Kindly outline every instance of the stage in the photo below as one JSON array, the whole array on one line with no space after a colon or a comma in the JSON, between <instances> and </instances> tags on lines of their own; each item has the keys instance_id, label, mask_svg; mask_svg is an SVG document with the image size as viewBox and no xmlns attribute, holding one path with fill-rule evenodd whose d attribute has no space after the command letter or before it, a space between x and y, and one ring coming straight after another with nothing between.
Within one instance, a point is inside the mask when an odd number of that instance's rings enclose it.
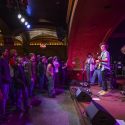
<instances>
[{"instance_id":1,"label":"stage","mask_svg":"<svg viewBox=\"0 0 125 125\"><path fill-rule=\"evenodd\" d=\"M92 96L91 94L92 100L93 100L103 107L105 109L116 119L123 120L125 121L125 96L121 94L120 95L120 90L116 89L118 90L109 90L107 94L103 96L101 96L97 93L102 89L97 85L89 87L92 94ZM83 124L89 125L90 124L90 120L87 118L86 113L86 109L90 104L92 102L85 102L83 101L79 102L76 98L75 96L74 98L75 91L81 86L71 86L70 88L70 92L72 96L71 96L74 102L74 103L79 115L83 122Z\"/></svg>"}]
</instances>

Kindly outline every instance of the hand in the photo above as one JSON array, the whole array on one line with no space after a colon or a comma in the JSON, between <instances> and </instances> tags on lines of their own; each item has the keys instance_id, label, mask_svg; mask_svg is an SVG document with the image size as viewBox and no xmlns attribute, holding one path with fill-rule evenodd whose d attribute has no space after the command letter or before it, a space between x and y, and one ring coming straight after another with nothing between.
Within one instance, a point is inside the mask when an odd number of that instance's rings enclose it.
<instances>
[{"instance_id":1,"label":"hand","mask_svg":"<svg viewBox=\"0 0 125 125\"><path fill-rule=\"evenodd\" d=\"M98 56L99 61L101 58L101 56Z\"/></svg>"},{"instance_id":2,"label":"hand","mask_svg":"<svg viewBox=\"0 0 125 125\"><path fill-rule=\"evenodd\" d=\"M96 59L96 63L99 63L101 61L97 60Z\"/></svg>"}]
</instances>

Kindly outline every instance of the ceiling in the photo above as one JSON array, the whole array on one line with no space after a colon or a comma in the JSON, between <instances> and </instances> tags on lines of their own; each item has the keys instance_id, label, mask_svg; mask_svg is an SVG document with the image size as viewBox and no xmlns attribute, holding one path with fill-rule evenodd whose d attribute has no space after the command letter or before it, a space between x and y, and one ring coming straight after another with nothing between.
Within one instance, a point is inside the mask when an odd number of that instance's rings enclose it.
<instances>
[{"instance_id":1,"label":"ceiling","mask_svg":"<svg viewBox=\"0 0 125 125\"><path fill-rule=\"evenodd\" d=\"M1 24L0 28L3 34L6 35L18 35L18 34L27 30L25 26L20 21L17 17L18 13L21 13L29 23L31 26L31 30L35 30L43 28L48 28L53 29L58 31L64 31L64 33L67 29L67 25L66 20L67 16L68 0L51 0L53 1L47 0L22 0L25 1L24 4L20 3L20 1L18 0L0 0L0 24ZM10 1L10 3L6 2L9 1Z\"/></svg>"},{"instance_id":2,"label":"ceiling","mask_svg":"<svg viewBox=\"0 0 125 125\"><path fill-rule=\"evenodd\" d=\"M53 1L47 0L38 0L32 1L34 0L29 0L28 3L27 10L26 10L28 14L34 23L34 24L39 25L37 24L47 23L54 24L52 25L59 26L63 26L63 28L66 24L66 18L67 10L68 0L51 0Z\"/></svg>"},{"instance_id":3,"label":"ceiling","mask_svg":"<svg viewBox=\"0 0 125 125\"><path fill-rule=\"evenodd\" d=\"M31 40L29 39L37 36L37 34L42 36L43 34L43 29L44 31L44 35L48 35L49 36L56 33L56 35L52 35L59 38L62 40L64 38L67 31L71 29L71 33L69 33L69 41L73 41L74 44L78 44L78 41L86 41L87 45L89 40L90 42L94 44L93 40L98 42L103 41L108 34L109 30L112 32L113 30L117 25L125 16L125 0L93 0L95 1L87 0L34 0L0 0L0 32L7 36L16 36L21 37L23 33L26 37L27 35L27 40ZM17 13L21 13L31 25L31 29L28 30L19 20L17 17ZM22 4L18 1L28 1L23 4ZM12 2L9 4L6 2L8 1ZM48 31L52 31L53 32L48 32Z\"/></svg>"}]
</instances>

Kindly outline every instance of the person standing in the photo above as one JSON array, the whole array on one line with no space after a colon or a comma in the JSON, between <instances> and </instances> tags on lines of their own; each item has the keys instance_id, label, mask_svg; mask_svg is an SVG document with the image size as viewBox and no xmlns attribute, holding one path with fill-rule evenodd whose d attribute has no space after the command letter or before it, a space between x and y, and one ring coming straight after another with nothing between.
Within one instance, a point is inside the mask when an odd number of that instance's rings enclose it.
<instances>
[{"instance_id":1,"label":"person standing","mask_svg":"<svg viewBox=\"0 0 125 125\"><path fill-rule=\"evenodd\" d=\"M17 111L21 112L22 111L28 111L29 106L28 103L28 89L26 83L26 78L23 65L23 59L22 57L18 57L17 60L15 67L14 74L15 84L16 88L16 92L17 98L16 103ZM22 99L23 96L23 101Z\"/></svg>"},{"instance_id":2,"label":"person standing","mask_svg":"<svg viewBox=\"0 0 125 125\"><path fill-rule=\"evenodd\" d=\"M91 85L95 85L96 78L98 78L98 84L101 88L102 84L102 79L101 70L100 63L99 62L95 64L95 68L91 81Z\"/></svg>"},{"instance_id":3,"label":"person standing","mask_svg":"<svg viewBox=\"0 0 125 125\"><path fill-rule=\"evenodd\" d=\"M37 66L37 72L39 80L38 79L39 83L40 92L43 92L44 85L46 81L46 66L47 68L46 63L47 60L45 56L42 56Z\"/></svg>"},{"instance_id":4,"label":"person standing","mask_svg":"<svg viewBox=\"0 0 125 125\"><path fill-rule=\"evenodd\" d=\"M2 61L1 63L2 50L0 48L0 106L2 103L3 99L2 86ZM2 110L0 107L0 117L3 115L1 110Z\"/></svg>"},{"instance_id":5,"label":"person standing","mask_svg":"<svg viewBox=\"0 0 125 125\"><path fill-rule=\"evenodd\" d=\"M50 57L49 56L48 61L46 72L46 76L48 81L48 91L49 97L55 97L55 93L54 82L54 72L53 59L54 58Z\"/></svg>"},{"instance_id":6,"label":"person standing","mask_svg":"<svg viewBox=\"0 0 125 125\"><path fill-rule=\"evenodd\" d=\"M29 90L29 96L32 97L33 96L34 88L36 83L37 77L37 69L36 56L34 53L30 53L30 67L31 65L30 69L31 67L30 72L31 80Z\"/></svg>"},{"instance_id":7,"label":"person standing","mask_svg":"<svg viewBox=\"0 0 125 125\"><path fill-rule=\"evenodd\" d=\"M108 90L107 82L110 72L110 55L108 51L107 50L107 44L105 43L101 43L100 46L101 51L102 51L100 56L99 56L97 61L95 62L99 62L101 64L101 68L102 82L102 89L99 93L100 95L104 95L107 94Z\"/></svg>"},{"instance_id":8,"label":"person standing","mask_svg":"<svg viewBox=\"0 0 125 125\"><path fill-rule=\"evenodd\" d=\"M58 87L60 82L59 77L59 69L60 65L57 57L56 56L53 58L54 72L54 82L57 88L57 85Z\"/></svg>"},{"instance_id":9,"label":"person standing","mask_svg":"<svg viewBox=\"0 0 125 125\"><path fill-rule=\"evenodd\" d=\"M91 81L92 77L95 65L94 67L94 59L91 53L88 53L85 63L85 68L84 66L85 69L84 70L86 71L87 81L89 84Z\"/></svg>"},{"instance_id":10,"label":"person standing","mask_svg":"<svg viewBox=\"0 0 125 125\"><path fill-rule=\"evenodd\" d=\"M6 118L5 114L6 116L6 107L8 99L9 91L10 86L11 82L10 70L9 65L9 57L8 59L9 55L9 50L7 49L3 49L2 51L2 55L0 59L1 67L0 73L1 71L0 75L1 73L1 89L3 96L2 102L0 103L2 103L0 109L1 107L1 113L0 114L2 114L3 118L5 116Z\"/></svg>"},{"instance_id":11,"label":"person standing","mask_svg":"<svg viewBox=\"0 0 125 125\"><path fill-rule=\"evenodd\" d=\"M16 63L16 59L18 54L16 49L12 49L10 50L10 54L9 65L10 69L11 83L9 93L9 101L11 106L13 107L15 105L16 99L16 90L14 82L15 82L14 77L14 72Z\"/></svg>"}]
</instances>

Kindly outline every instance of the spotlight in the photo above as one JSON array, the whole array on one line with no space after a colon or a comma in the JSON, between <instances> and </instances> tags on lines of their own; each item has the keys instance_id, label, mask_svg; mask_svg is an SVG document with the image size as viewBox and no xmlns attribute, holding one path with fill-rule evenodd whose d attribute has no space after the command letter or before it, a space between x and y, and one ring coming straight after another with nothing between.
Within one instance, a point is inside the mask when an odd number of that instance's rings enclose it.
<instances>
[{"instance_id":1,"label":"spotlight","mask_svg":"<svg viewBox=\"0 0 125 125\"><path fill-rule=\"evenodd\" d=\"M31 26L29 25L27 25L28 30Z\"/></svg>"},{"instance_id":2,"label":"spotlight","mask_svg":"<svg viewBox=\"0 0 125 125\"><path fill-rule=\"evenodd\" d=\"M28 22L25 22L26 27L28 24Z\"/></svg>"},{"instance_id":3,"label":"spotlight","mask_svg":"<svg viewBox=\"0 0 125 125\"><path fill-rule=\"evenodd\" d=\"M22 17L21 14L18 14L18 18L20 19Z\"/></svg>"},{"instance_id":4,"label":"spotlight","mask_svg":"<svg viewBox=\"0 0 125 125\"><path fill-rule=\"evenodd\" d=\"M19 13L17 16L19 20L20 19L21 22L29 29L31 27L24 17Z\"/></svg>"},{"instance_id":5,"label":"spotlight","mask_svg":"<svg viewBox=\"0 0 125 125\"><path fill-rule=\"evenodd\" d=\"M21 21L22 23L26 21L25 20L24 18L21 18Z\"/></svg>"}]
</instances>

